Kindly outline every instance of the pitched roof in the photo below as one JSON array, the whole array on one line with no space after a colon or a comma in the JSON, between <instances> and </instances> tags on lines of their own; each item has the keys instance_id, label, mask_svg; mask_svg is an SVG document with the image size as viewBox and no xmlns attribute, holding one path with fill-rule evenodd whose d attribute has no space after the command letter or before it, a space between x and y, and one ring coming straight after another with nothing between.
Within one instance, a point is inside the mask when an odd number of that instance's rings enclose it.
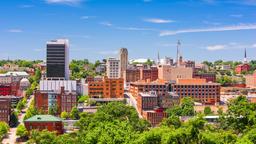
<instances>
[{"instance_id":1,"label":"pitched roof","mask_svg":"<svg viewBox=\"0 0 256 144\"><path fill-rule=\"evenodd\" d=\"M62 119L61 118L50 115L36 115L24 121L27 122L55 122L62 121Z\"/></svg>"}]
</instances>

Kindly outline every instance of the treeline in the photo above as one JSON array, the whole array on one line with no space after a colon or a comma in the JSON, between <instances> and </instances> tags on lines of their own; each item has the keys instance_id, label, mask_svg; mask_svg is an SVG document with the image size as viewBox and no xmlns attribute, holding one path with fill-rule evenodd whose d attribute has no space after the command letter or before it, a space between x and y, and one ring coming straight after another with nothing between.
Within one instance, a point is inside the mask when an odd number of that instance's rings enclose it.
<instances>
[{"instance_id":1,"label":"treeline","mask_svg":"<svg viewBox=\"0 0 256 144\"><path fill-rule=\"evenodd\" d=\"M71 79L77 79L86 78L88 76L95 76L98 74L95 71L96 67L101 64L100 63L100 62L98 59L95 63L89 62L88 58L83 60L72 60L70 63L69 67L72 73L71 74Z\"/></svg>"},{"instance_id":2,"label":"treeline","mask_svg":"<svg viewBox=\"0 0 256 144\"><path fill-rule=\"evenodd\" d=\"M31 61L27 60L0 60L0 66L3 66L5 64L15 64L19 66L20 67L27 67L32 68L34 64L37 64L43 62L42 60L35 60Z\"/></svg>"},{"instance_id":3,"label":"treeline","mask_svg":"<svg viewBox=\"0 0 256 144\"><path fill-rule=\"evenodd\" d=\"M134 108L117 102L116 102L101 106L95 114L81 113L80 115L80 119L77 124L79 131L73 133L56 136L53 132L44 131L40 132L36 131L31 132L29 143L44 144L71 144L75 143L82 144L93 144L97 143L112 144L116 143L121 144L121 143L142 144L228 144L242 144L240 143L252 144L256 144L256 105L248 102L246 98L241 96L236 99L231 101L228 106L229 109L226 113L220 112L220 118L217 124L208 124L203 117L205 115L195 113L191 99L183 100L181 104L168 110L168 118L163 121L160 126L156 128L152 128L148 122L139 118ZM193 117L186 122L181 122L179 117L184 115Z\"/></svg>"}]
</instances>

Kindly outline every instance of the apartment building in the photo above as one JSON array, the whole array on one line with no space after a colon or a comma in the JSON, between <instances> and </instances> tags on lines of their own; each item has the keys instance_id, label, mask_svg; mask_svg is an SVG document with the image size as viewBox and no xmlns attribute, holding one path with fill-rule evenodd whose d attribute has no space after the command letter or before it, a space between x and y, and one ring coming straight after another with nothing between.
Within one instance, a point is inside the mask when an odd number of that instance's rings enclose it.
<instances>
[{"instance_id":1,"label":"apartment building","mask_svg":"<svg viewBox=\"0 0 256 144\"><path fill-rule=\"evenodd\" d=\"M123 98L124 96L124 82L123 78L115 78L117 79L105 77L101 80L93 81L89 81L88 84L88 93L91 98Z\"/></svg>"},{"instance_id":2,"label":"apartment building","mask_svg":"<svg viewBox=\"0 0 256 144\"><path fill-rule=\"evenodd\" d=\"M179 98L187 97L191 97L196 101L206 104L214 104L220 102L220 84L216 83L207 83L205 79L178 79L176 83L172 85L172 91L176 93L181 97Z\"/></svg>"}]
</instances>

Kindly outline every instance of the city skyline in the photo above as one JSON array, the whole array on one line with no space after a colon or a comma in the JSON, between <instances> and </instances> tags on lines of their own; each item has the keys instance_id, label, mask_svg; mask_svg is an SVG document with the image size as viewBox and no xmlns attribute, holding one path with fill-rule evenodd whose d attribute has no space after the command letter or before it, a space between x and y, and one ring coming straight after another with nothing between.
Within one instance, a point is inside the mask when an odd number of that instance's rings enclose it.
<instances>
[{"instance_id":1,"label":"city skyline","mask_svg":"<svg viewBox=\"0 0 256 144\"><path fill-rule=\"evenodd\" d=\"M156 60L159 51L160 57L169 56L175 59L177 41L181 39L181 53L184 59L187 59L199 61L208 60L212 61L220 59L227 60L236 60L243 61L244 49L247 48L247 55L249 60L253 60L256 47L256 41L253 39L256 35L256 14L256 0L242 0L238 2L230 0L203 0L197 1L193 0L175 1L170 2L166 0L128 0L120 2L115 0L109 0L107 3L102 0L26 0L22 1L14 0L12 2L8 1L2 2L0 18L0 36L1 40L0 59L40 59L45 60L46 52L45 42L52 39L67 38L70 40L70 59L88 59L92 61L109 57L117 57L119 48L126 47L129 52L129 59L144 58L150 58Z\"/></svg>"}]
</instances>

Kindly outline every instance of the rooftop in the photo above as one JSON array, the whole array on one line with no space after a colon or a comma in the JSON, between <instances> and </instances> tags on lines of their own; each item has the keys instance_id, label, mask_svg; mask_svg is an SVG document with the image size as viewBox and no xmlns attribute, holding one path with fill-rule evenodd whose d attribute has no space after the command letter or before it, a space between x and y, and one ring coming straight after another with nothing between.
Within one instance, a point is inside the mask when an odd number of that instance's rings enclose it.
<instances>
[{"instance_id":1,"label":"rooftop","mask_svg":"<svg viewBox=\"0 0 256 144\"><path fill-rule=\"evenodd\" d=\"M24 121L27 122L59 122L60 121L61 123L62 119L61 118L50 115L36 115Z\"/></svg>"},{"instance_id":2,"label":"rooftop","mask_svg":"<svg viewBox=\"0 0 256 144\"><path fill-rule=\"evenodd\" d=\"M151 92L147 93L140 93L140 96L145 97L157 97L156 92Z\"/></svg>"},{"instance_id":3,"label":"rooftop","mask_svg":"<svg viewBox=\"0 0 256 144\"><path fill-rule=\"evenodd\" d=\"M42 91L60 91L62 86L63 88L64 86L64 90L67 91L76 91L76 81L68 80L41 80L40 82L40 86L39 90Z\"/></svg>"},{"instance_id":4,"label":"rooftop","mask_svg":"<svg viewBox=\"0 0 256 144\"><path fill-rule=\"evenodd\" d=\"M8 72L4 74L0 74L0 76L12 76L10 75L15 76L28 76L30 75L26 72L20 71L15 71L11 72Z\"/></svg>"}]
</instances>

